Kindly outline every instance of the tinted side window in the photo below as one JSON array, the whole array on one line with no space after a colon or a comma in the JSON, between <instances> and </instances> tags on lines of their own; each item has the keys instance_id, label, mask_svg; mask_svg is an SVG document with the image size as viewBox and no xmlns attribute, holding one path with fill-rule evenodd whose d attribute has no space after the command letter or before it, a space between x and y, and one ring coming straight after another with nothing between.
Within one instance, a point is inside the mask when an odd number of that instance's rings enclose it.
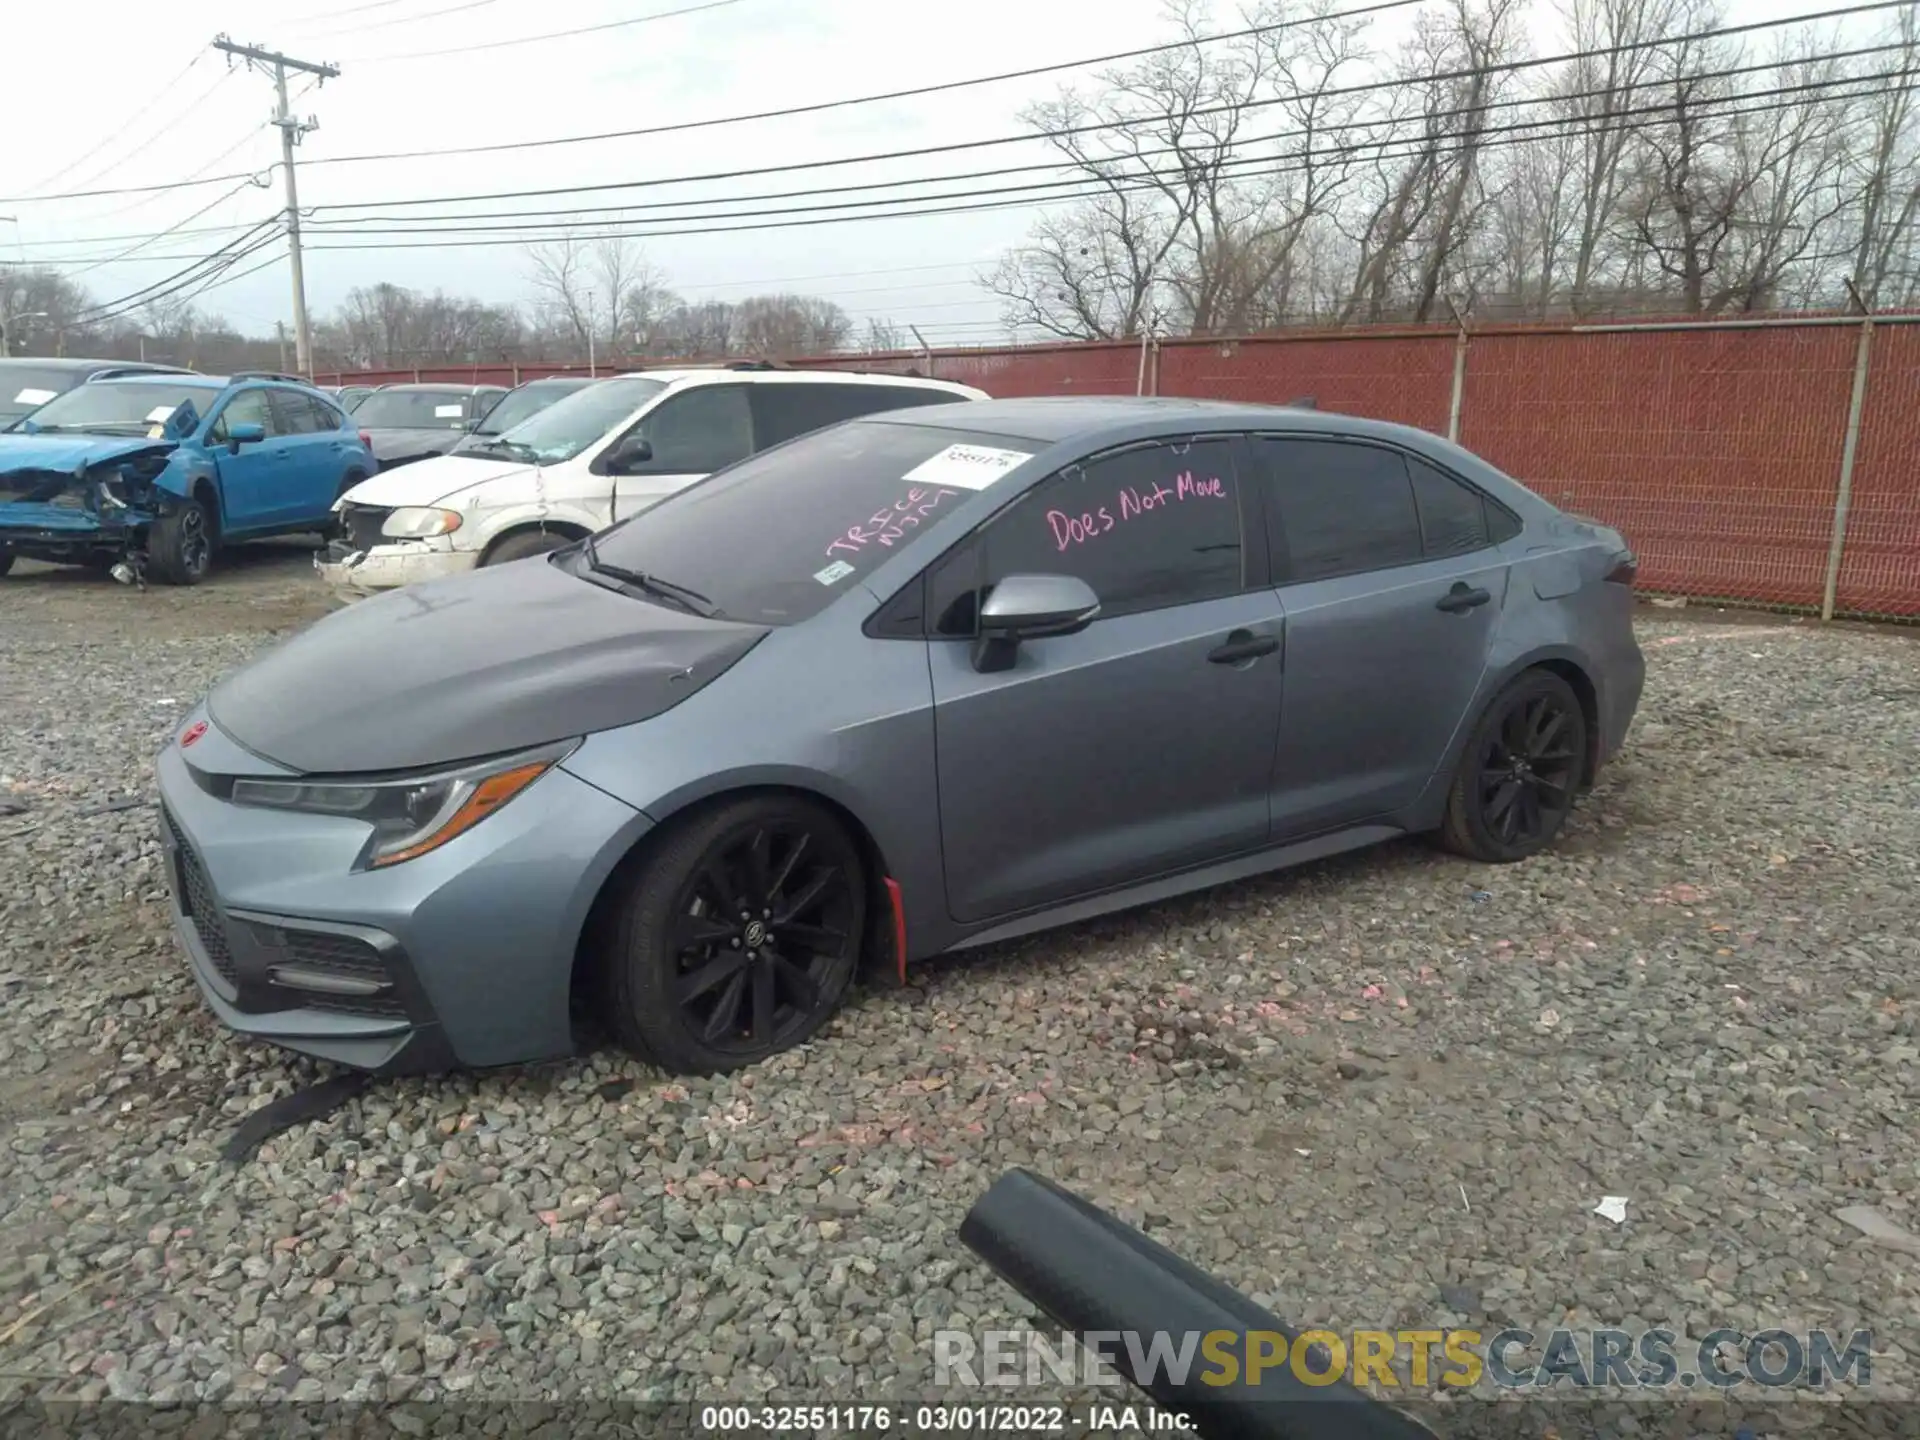
<instances>
[{"instance_id":1,"label":"tinted side window","mask_svg":"<svg viewBox=\"0 0 1920 1440\"><path fill-rule=\"evenodd\" d=\"M346 421L342 412L326 401L313 397L303 397L312 414L315 431L330 432L342 428Z\"/></svg>"},{"instance_id":2,"label":"tinted side window","mask_svg":"<svg viewBox=\"0 0 1920 1440\"><path fill-rule=\"evenodd\" d=\"M1244 585L1244 553L1239 490L1230 440L1207 440L1181 446L1158 444L1133 448L1071 468L1047 480L989 523L930 577L929 607L939 635L971 636L979 603L999 579L1017 573L1072 574L1085 580L1100 598L1102 619L1238 594Z\"/></svg>"},{"instance_id":3,"label":"tinted side window","mask_svg":"<svg viewBox=\"0 0 1920 1440\"><path fill-rule=\"evenodd\" d=\"M1405 463L1410 473L1427 558L1435 558L1466 553L1488 547L1487 504L1479 493L1414 456L1405 456Z\"/></svg>"},{"instance_id":4,"label":"tinted side window","mask_svg":"<svg viewBox=\"0 0 1920 1440\"><path fill-rule=\"evenodd\" d=\"M313 434L318 427L314 413L303 397L287 391L269 391L268 397L276 432L285 435Z\"/></svg>"},{"instance_id":5,"label":"tinted side window","mask_svg":"<svg viewBox=\"0 0 1920 1440\"><path fill-rule=\"evenodd\" d=\"M760 446L767 447L805 433L860 416L900 407L899 394L914 394L910 387L793 382L757 384L751 388L752 401L758 416Z\"/></svg>"},{"instance_id":6,"label":"tinted side window","mask_svg":"<svg viewBox=\"0 0 1920 1440\"><path fill-rule=\"evenodd\" d=\"M754 451L753 434L745 386L727 385L697 386L670 396L641 420L635 431L651 443L652 459L634 469L632 473L710 473L745 458Z\"/></svg>"},{"instance_id":7,"label":"tinted side window","mask_svg":"<svg viewBox=\"0 0 1920 1440\"><path fill-rule=\"evenodd\" d=\"M1419 560L1423 552L1422 534L1406 465L1397 452L1362 444L1302 438L1265 438L1254 442L1267 470L1273 505L1269 507L1270 538L1276 571L1288 581L1299 582L1391 567Z\"/></svg>"}]
</instances>

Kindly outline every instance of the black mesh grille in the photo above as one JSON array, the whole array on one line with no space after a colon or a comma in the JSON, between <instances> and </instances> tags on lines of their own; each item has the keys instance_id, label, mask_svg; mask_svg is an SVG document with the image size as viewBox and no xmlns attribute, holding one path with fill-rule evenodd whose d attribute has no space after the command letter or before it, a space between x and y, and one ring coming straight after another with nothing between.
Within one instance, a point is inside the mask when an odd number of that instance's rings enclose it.
<instances>
[{"instance_id":1,"label":"black mesh grille","mask_svg":"<svg viewBox=\"0 0 1920 1440\"><path fill-rule=\"evenodd\" d=\"M387 518L393 513L391 508L349 504L341 511L341 528L348 544L353 550L366 551L384 542L381 529Z\"/></svg>"},{"instance_id":2,"label":"black mesh grille","mask_svg":"<svg viewBox=\"0 0 1920 1440\"><path fill-rule=\"evenodd\" d=\"M163 809L163 815L176 849L180 905L218 973L231 985L237 982L236 970L225 928L213 889L196 852L171 814Z\"/></svg>"},{"instance_id":3,"label":"black mesh grille","mask_svg":"<svg viewBox=\"0 0 1920 1440\"><path fill-rule=\"evenodd\" d=\"M390 984L393 979L375 947L355 937L326 932L287 928L279 932L282 938L280 953L284 963L337 975L378 980ZM372 996L344 995L301 989L301 1003L312 1008L356 1015L405 1018L406 1008L392 991Z\"/></svg>"}]
</instances>

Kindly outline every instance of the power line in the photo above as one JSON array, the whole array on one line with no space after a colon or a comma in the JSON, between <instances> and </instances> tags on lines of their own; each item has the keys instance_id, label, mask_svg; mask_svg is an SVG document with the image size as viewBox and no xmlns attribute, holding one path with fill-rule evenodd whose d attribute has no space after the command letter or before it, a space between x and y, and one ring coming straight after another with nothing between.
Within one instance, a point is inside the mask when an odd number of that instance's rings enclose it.
<instances>
[{"instance_id":1,"label":"power line","mask_svg":"<svg viewBox=\"0 0 1920 1440\"><path fill-rule=\"evenodd\" d=\"M167 297L196 283L210 273L217 273L276 240L280 217L276 215L260 221L245 234L201 257L180 271L113 300L85 307L74 317L81 324L96 324Z\"/></svg>"},{"instance_id":2,"label":"power line","mask_svg":"<svg viewBox=\"0 0 1920 1440\"><path fill-rule=\"evenodd\" d=\"M449 48L401 53L393 55L352 57L345 63L370 64L395 62L463 54L512 47L629 27L725 7L739 3L739 0L706 0L702 3L634 18L563 31L518 37L514 39Z\"/></svg>"},{"instance_id":3,"label":"power line","mask_svg":"<svg viewBox=\"0 0 1920 1440\"><path fill-rule=\"evenodd\" d=\"M1156 123L1150 118L1112 122L1100 122L984 139L843 157L710 173L528 190L449 196L399 198L374 202L340 203L316 207L316 213L328 211L451 204L608 192L672 184L701 183L925 157L1116 130L1125 130ZM1913 0L1869 0L1865 3L1805 16L1759 22L1549 56L1468 68L1421 77L1427 82L1472 79L1701 40L1902 6ZM1182 111L1183 121L1227 113L1237 114L1307 98L1318 100L1404 88L1402 80L1380 80L1321 90L1312 96L1293 95Z\"/></svg>"},{"instance_id":4,"label":"power line","mask_svg":"<svg viewBox=\"0 0 1920 1440\"><path fill-rule=\"evenodd\" d=\"M313 222L317 233L424 235L543 229L561 225L578 228L627 225L638 212L843 195L1070 169L1070 161L1052 160L1031 164L923 177L734 196L635 203L579 209L476 212L442 216L353 215ZM1603 90L1517 97L1407 117L1383 117L1353 121L1340 128L1345 131L1400 127L1515 108L1567 103L1605 96L1613 92ZM1151 157L1185 154L1178 144L1145 149L1095 162L1101 164L1144 162ZM1236 149L1310 136L1316 132L1299 128L1246 137L1233 143ZM1697 74L1694 78L1705 81L1775 70L1778 66L1769 62ZM1836 60L1881 54L1904 48L1897 43L1841 52L1823 58ZM491 219L522 219L542 222L536 225L480 225L467 222ZM1777 88L1718 98L1721 102L1786 93ZM869 203L899 203L940 197L893 195ZM612 211L617 219L587 219L583 216L602 211ZM1226 165L1259 163L1259 157L1219 162ZM1079 176L1049 184L1084 183L1088 177ZM381 222L409 228L367 229ZM1611 118L1638 112L1614 111ZM1886 75L1832 82L1838 84Z\"/></svg>"},{"instance_id":5,"label":"power line","mask_svg":"<svg viewBox=\"0 0 1920 1440\"><path fill-rule=\"evenodd\" d=\"M62 166L53 174L29 187L30 191L38 191L61 175L79 169L102 150L119 139L172 93L176 87L202 59L204 52L196 51L192 59L166 82L156 94L131 116L76 159Z\"/></svg>"},{"instance_id":6,"label":"power line","mask_svg":"<svg viewBox=\"0 0 1920 1440\"><path fill-rule=\"evenodd\" d=\"M105 266L122 262L156 240L180 231L182 227L238 194L247 187L247 182L242 182L183 219L177 225L155 233L116 255L98 260L68 275L67 279L75 279ZM228 229L237 227L219 227Z\"/></svg>"},{"instance_id":7,"label":"power line","mask_svg":"<svg viewBox=\"0 0 1920 1440\"><path fill-rule=\"evenodd\" d=\"M417 23L500 3L500 0L462 0L462 3L431 11L368 23L358 23L345 27L357 33L384 28Z\"/></svg>"},{"instance_id":8,"label":"power line","mask_svg":"<svg viewBox=\"0 0 1920 1440\"><path fill-rule=\"evenodd\" d=\"M153 128L141 143L117 157L103 169L95 172L85 180L73 182L82 185L91 184L120 169L151 148L202 106L232 77L224 72L182 110L171 119Z\"/></svg>"},{"instance_id":9,"label":"power line","mask_svg":"<svg viewBox=\"0 0 1920 1440\"><path fill-rule=\"evenodd\" d=\"M1264 35L1308 24L1319 24L1421 4L1426 0L1378 0L1374 3L1325 15L1249 27L1240 30L960 80L768 110L610 132L474 146L330 157L311 162L330 165L491 153L652 136L772 119L789 118L837 109L895 101L1129 60L1181 49Z\"/></svg>"},{"instance_id":10,"label":"power line","mask_svg":"<svg viewBox=\"0 0 1920 1440\"><path fill-rule=\"evenodd\" d=\"M987 198L957 205L897 210L882 214L825 216L802 219L763 219L754 217L790 215L792 211L728 213L709 217L675 217L683 221L750 219L751 223L732 225L706 225L693 229L633 231L600 239L655 239L704 236L762 230L797 228L871 220L916 218L1060 204L1112 194L1163 188L1149 178L1139 183L1119 184L1093 177L1051 183L1054 187L1067 184L1096 185L1100 188L1040 199L1029 193L1013 198ZM522 236L482 239L315 245L316 250L382 250L474 248L551 243L572 238L563 233L538 237ZM1533 136L1511 136L1503 140L1484 140L1474 136L1465 144L1438 147L1429 140L1412 141L1391 139L1346 147L1331 147L1313 157L1394 144L1414 144L1414 149L1376 157L1382 160L1408 158L1422 154L1445 155L1476 149L1492 149L1533 142ZM1571 125L1593 117L1565 117L1505 127L1489 127L1479 132L1480 136L1513 130L1562 125L1564 135L1604 134L1623 128L1611 123L1621 112L1576 131ZM1029 192L1042 186L1028 186L923 197L919 200L964 199L968 193L985 197L1006 197L1015 188ZM1789 107L1780 104L1737 110L1710 111L1705 113L1724 118L1764 113ZM1237 178L1256 178L1300 172L1304 165L1294 164L1250 172ZM1832 97L1854 99L1905 91L1906 84ZM1221 163L1225 166L1265 163L1265 156ZM458 234L458 229L435 232L412 231L403 233ZM1177 171L1145 172L1148 176L1183 173ZM848 202L870 204L901 203L894 201ZM845 205L813 208L847 209ZM374 231L341 232L367 235Z\"/></svg>"}]
</instances>

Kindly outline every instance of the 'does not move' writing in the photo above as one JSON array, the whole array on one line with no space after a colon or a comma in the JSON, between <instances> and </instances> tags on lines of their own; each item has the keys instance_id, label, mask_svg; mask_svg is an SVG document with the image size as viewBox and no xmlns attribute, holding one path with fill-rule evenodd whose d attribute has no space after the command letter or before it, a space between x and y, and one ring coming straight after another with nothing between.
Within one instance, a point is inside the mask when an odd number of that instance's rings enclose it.
<instances>
[{"instance_id":1,"label":"'does not move' writing","mask_svg":"<svg viewBox=\"0 0 1920 1440\"><path fill-rule=\"evenodd\" d=\"M1157 482L1147 487L1121 486L1110 501L1074 516L1055 508L1045 513L1058 552L1086 543L1115 529L1118 525L1188 503L1231 500L1224 481L1216 476L1198 477L1186 470L1167 483Z\"/></svg>"}]
</instances>

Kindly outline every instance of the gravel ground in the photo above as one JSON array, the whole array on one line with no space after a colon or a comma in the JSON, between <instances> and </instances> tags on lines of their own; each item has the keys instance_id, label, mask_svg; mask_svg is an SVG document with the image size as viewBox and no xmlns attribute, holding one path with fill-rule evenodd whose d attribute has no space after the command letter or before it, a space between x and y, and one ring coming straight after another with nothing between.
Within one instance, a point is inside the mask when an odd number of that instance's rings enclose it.
<instances>
[{"instance_id":1,"label":"gravel ground","mask_svg":"<svg viewBox=\"0 0 1920 1440\"><path fill-rule=\"evenodd\" d=\"M1455 1325L1872 1328L1877 1391L1909 1395L1920 1258L1866 1241L1833 1213L1860 1204L1920 1232L1915 885L1920 879L1920 645L1905 635L1647 611L1648 694L1630 745L1552 854L1515 868L1475 867L1409 842L929 967L909 992L864 994L807 1050L732 1079L672 1084L616 1053L505 1073L385 1084L230 1167L218 1151L247 1110L321 1079L325 1069L234 1040L207 1017L170 941L148 794L149 759L183 709L223 671L325 609L299 552L264 550L201 591L136 593L90 576L19 566L0 596L0 1396L152 1398L727 1397L892 1401L929 1396L934 1327L1019 1327L1028 1309L953 1239L964 1209L1008 1166L1029 1165L1074 1187L1293 1319L1345 1327ZM1628 1198L1622 1225L1592 1213L1603 1195Z\"/></svg>"}]
</instances>

